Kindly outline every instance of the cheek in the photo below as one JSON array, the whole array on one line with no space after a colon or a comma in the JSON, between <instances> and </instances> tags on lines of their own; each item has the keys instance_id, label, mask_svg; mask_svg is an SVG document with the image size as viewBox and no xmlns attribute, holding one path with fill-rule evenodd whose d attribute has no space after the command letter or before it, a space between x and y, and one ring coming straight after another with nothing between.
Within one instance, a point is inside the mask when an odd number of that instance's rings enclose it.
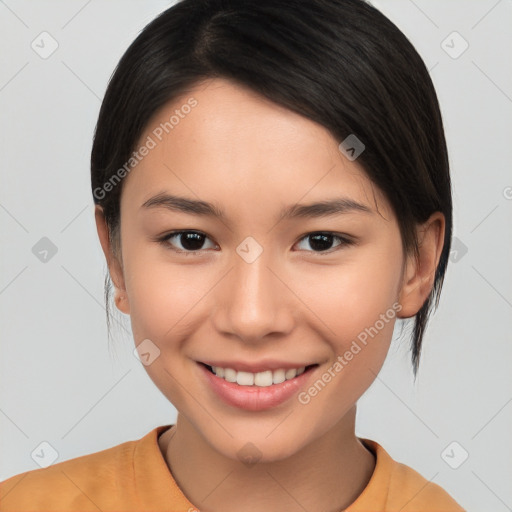
<instances>
[{"instance_id":1,"label":"cheek","mask_svg":"<svg viewBox=\"0 0 512 512\"><path fill-rule=\"evenodd\" d=\"M365 288L364 292L354 289L350 295L351 288L348 284L356 284L350 280L342 289L347 294L338 294L338 304L326 301L322 306L325 313L321 319L333 330L326 339L330 346L330 357L315 381L298 398L312 417L322 417L322 422L316 428L323 428L336 422L358 401L374 381L386 358L393 334L397 311L393 296L386 287L380 289L373 286Z\"/></svg>"},{"instance_id":2,"label":"cheek","mask_svg":"<svg viewBox=\"0 0 512 512\"><path fill-rule=\"evenodd\" d=\"M397 299L398 284L400 275L400 259L391 253L377 255L369 250L357 252L357 257L347 259L343 264L316 270L310 274L306 273L301 286L300 296L305 298L304 303L308 305L327 328L326 335L333 340L338 352L343 351L352 341L359 338L363 341L369 329L375 335L373 327L377 327L379 339L391 338L396 312L393 305Z\"/></svg>"},{"instance_id":3,"label":"cheek","mask_svg":"<svg viewBox=\"0 0 512 512\"><path fill-rule=\"evenodd\" d=\"M170 263L165 256L165 252L155 244L132 244L126 243L125 280L130 307L130 314L134 336L137 342L141 339L148 338L157 340L178 336L182 327L187 324L187 315L193 315L197 311L196 307L209 288L207 284L209 280L207 276L212 271L206 266L200 268L194 265L179 267Z\"/></svg>"}]
</instances>

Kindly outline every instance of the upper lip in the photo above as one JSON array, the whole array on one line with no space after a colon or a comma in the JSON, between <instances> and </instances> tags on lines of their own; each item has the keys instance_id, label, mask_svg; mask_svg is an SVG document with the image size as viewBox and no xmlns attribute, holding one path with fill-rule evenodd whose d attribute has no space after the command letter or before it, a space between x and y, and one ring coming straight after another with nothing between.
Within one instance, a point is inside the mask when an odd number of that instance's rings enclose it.
<instances>
[{"instance_id":1,"label":"upper lip","mask_svg":"<svg viewBox=\"0 0 512 512\"><path fill-rule=\"evenodd\" d=\"M229 368L239 371L244 371L252 373L257 373L270 370L272 371L280 369L298 369L298 368L310 366L317 363L307 363L301 362L297 363L291 362L286 362L268 359L269 360L262 360L258 362L228 361L224 360L219 360L199 361L208 366L214 367Z\"/></svg>"}]
</instances>

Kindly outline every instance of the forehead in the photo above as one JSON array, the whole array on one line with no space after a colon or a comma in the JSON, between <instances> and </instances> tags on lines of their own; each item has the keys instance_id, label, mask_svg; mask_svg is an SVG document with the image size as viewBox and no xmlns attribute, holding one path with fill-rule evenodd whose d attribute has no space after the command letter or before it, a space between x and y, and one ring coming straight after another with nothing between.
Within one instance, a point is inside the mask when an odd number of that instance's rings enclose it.
<instances>
[{"instance_id":1,"label":"forehead","mask_svg":"<svg viewBox=\"0 0 512 512\"><path fill-rule=\"evenodd\" d=\"M138 207L151 196L165 190L192 197L254 209L257 204L269 207L302 201L309 202L340 194L366 204L374 209L376 200L381 213L389 209L386 199L371 182L357 161L349 161L338 149L339 142L323 126L266 99L248 89L223 79L211 79L197 85L179 98L162 107L149 122L135 149L152 146L125 179L122 201Z\"/></svg>"}]
</instances>

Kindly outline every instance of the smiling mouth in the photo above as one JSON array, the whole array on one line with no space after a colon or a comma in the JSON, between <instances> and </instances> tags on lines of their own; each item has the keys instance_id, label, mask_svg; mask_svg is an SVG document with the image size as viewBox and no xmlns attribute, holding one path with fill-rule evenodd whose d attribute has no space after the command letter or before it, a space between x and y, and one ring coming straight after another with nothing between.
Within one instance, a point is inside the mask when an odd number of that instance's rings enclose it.
<instances>
[{"instance_id":1,"label":"smiling mouth","mask_svg":"<svg viewBox=\"0 0 512 512\"><path fill-rule=\"evenodd\" d=\"M295 368L268 370L255 373L244 371L238 371L232 368L224 368L217 366L212 366L202 363L201 364L217 377L231 383L235 383L241 386L264 387L268 387L276 384L280 384L288 380L292 380L318 366L318 364L314 364Z\"/></svg>"}]
</instances>

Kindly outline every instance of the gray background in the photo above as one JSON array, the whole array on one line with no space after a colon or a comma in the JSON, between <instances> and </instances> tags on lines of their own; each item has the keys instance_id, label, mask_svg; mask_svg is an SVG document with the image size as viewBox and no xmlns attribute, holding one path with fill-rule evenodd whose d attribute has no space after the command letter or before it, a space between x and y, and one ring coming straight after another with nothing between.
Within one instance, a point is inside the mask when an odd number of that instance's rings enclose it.
<instances>
[{"instance_id":1,"label":"gray background","mask_svg":"<svg viewBox=\"0 0 512 512\"><path fill-rule=\"evenodd\" d=\"M120 314L114 328L114 343L108 344L103 297L104 259L95 230L89 172L89 157L94 126L108 79L125 49L145 25L171 3L162 1L9 1L0 2L0 93L1 187L0 192L1 254L0 297L1 352L0 367L0 480L39 467L31 455L45 440L57 451L59 462L144 436L153 427L174 422L176 412L154 385L134 354L128 318ZM454 189L455 242L440 304L428 328L418 380L413 383L409 361L407 336L394 339L387 361L375 382L359 403L357 435L378 440L392 456L447 489L468 511L512 511L511 371L512 267L509 262L512 246L512 145L510 141L512 124L512 2L508 0L454 1L382 0L373 2L409 37L424 59L437 89L446 127ZM32 42L40 52L51 50L52 38L59 44L55 52L43 59L31 46ZM58 252L42 256L37 252L48 245L47 237Z\"/></svg>"}]
</instances>

